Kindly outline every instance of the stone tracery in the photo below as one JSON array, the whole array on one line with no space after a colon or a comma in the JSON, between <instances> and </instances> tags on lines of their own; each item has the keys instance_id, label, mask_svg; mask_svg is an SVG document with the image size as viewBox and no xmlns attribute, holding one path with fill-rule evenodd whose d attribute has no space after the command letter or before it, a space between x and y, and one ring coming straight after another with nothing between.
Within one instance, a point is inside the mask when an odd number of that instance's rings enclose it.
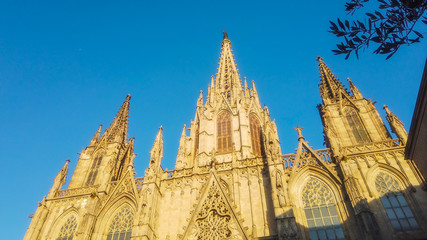
<instances>
[{"instance_id":1,"label":"stone tracery","mask_svg":"<svg viewBox=\"0 0 427 240\"><path fill-rule=\"evenodd\" d=\"M117 213L116 213L110 226L108 232L107 240L126 239L126 240L130 239L132 231L133 220L134 216L134 211L130 208L131 207L126 205Z\"/></svg>"},{"instance_id":2,"label":"stone tracery","mask_svg":"<svg viewBox=\"0 0 427 240\"><path fill-rule=\"evenodd\" d=\"M74 236L77 226L77 220L75 216L70 216L62 226L59 233L57 240L72 240Z\"/></svg>"},{"instance_id":3,"label":"stone tracery","mask_svg":"<svg viewBox=\"0 0 427 240\"><path fill-rule=\"evenodd\" d=\"M220 190L215 181L213 181L210 186L205 200L197 216L196 222L197 230L196 239L218 240L230 238L232 236L232 232L230 229L231 211L227 208L227 204L224 199L220 192Z\"/></svg>"}]
</instances>

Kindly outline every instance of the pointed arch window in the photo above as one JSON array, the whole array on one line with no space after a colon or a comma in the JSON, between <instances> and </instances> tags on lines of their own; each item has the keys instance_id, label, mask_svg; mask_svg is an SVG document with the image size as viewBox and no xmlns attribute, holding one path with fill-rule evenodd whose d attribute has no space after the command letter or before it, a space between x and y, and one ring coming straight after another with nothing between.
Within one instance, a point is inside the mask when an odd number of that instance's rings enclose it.
<instances>
[{"instance_id":1,"label":"pointed arch window","mask_svg":"<svg viewBox=\"0 0 427 240\"><path fill-rule=\"evenodd\" d=\"M409 206L405 197L402 193L399 184L395 178L390 175L383 172L380 172L377 176L375 181L375 185L378 192L381 196L381 201L385 209L393 227L397 231L407 231L419 229L419 226L414 216L412 211Z\"/></svg>"},{"instance_id":2,"label":"pointed arch window","mask_svg":"<svg viewBox=\"0 0 427 240\"><path fill-rule=\"evenodd\" d=\"M302 197L307 224L309 231L310 239L345 239L342 227L338 215L336 205L332 191L322 182L314 178L310 178L303 188Z\"/></svg>"},{"instance_id":3,"label":"pointed arch window","mask_svg":"<svg viewBox=\"0 0 427 240\"><path fill-rule=\"evenodd\" d=\"M130 239L132 232L132 227L134 216L134 212L131 208L130 206L124 206L120 211L116 213L111 224L110 224L107 236L107 240L130 240Z\"/></svg>"},{"instance_id":4,"label":"pointed arch window","mask_svg":"<svg viewBox=\"0 0 427 240\"><path fill-rule=\"evenodd\" d=\"M231 120L231 115L228 111L223 111L218 115L217 124L217 144L218 152L220 153L224 153L231 152L232 150L232 141Z\"/></svg>"},{"instance_id":5,"label":"pointed arch window","mask_svg":"<svg viewBox=\"0 0 427 240\"><path fill-rule=\"evenodd\" d=\"M345 116L348 124L352 133L356 140L358 144L368 143L371 141L370 140L366 131L366 130L363 125L359 116L355 109L351 108L346 108L345 112Z\"/></svg>"},{"instance_id":6,"label":"pointed arch window","mask_svg":"<svg viewBox=\"0 0 427 240\"><path fill-rule=\"evenodd\" d=\"M74 236L77 226L77 220L75 216L70 216L62 226L60 230L59 235L56 239L57 240L72 240Z\"/></svg>"},{"instance_id":7,"label":"pointed arch window","mask_svg":"<svg viewBox=\"0 0 427 240\"><path fill-rule=\"evenodd\" d=\"M99 168L101 164L102 158L102 154L97 154L93 162L92 163L88 177L86 182L86 186L90 186L94 185L95 180L97 176Z\"/></svg>"},{"instance_id":8,"label":"pointed arch window","mask_svg":"<svg viewBox=\"0 0 427 240\"><path fill-rule=\"evenodd\" d=\"M251 135L252 145L253 153L257 156L261 156L263 152L262 145L262 132L260 124L260 122L256 116L252 114L251 114L249 118Z\"/></svg>"}]
</instances>

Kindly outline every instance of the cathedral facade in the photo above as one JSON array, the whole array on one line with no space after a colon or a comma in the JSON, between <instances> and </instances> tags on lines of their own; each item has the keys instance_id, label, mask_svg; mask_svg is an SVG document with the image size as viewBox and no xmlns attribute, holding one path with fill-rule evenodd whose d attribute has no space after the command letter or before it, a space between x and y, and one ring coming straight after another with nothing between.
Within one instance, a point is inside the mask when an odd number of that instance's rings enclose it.
<instances>
[{"instance_id":1,"label":"cathedral facade","mask_svg":"<svg viewBox=\"0 0 427 240\"><path fill-rule=\"evenodd\" d=\"M282 155L275 121L271 120L268 108L261 106L254 81L249 88L246 78L242 81L238 73L227 34L224 33L218 73L211 79L205 100L202 91L198 99L195 117L188 129L184 124L174 170L166 171L161 167L163 152L162 128L160 127L151 150L149 164L143 177L134 177L134 138L129 138L127 134L130 98L128 94L112 124L102 133L101 125L89 144L82 152L67 188L62 190L68 170L67 161L55 178L52 188L39 204L24 238L30 240L144 240L206 239L210 240L235 239L427 239L427 194L424 180L413 161L403 159L407 136L402 122L384 105L388 121L396 139L392 138L372 101L363 97L355 84L348 79L350 90L346 89L319 56L320 90L322 102L318 107L324 130L326 149L313 149L304 138L301 127L296 127L296 153Z\"/></svg>"}]
</instances>

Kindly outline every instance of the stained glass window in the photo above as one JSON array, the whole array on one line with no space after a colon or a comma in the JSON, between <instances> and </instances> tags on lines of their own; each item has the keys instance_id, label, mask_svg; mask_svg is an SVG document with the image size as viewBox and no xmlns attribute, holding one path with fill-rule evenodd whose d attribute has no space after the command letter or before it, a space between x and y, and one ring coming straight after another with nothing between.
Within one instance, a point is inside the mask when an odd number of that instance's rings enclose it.
<instances>
[{"instance_id":1,"label":"stained glass window","mask_svg":"<svg viewBox=\"0 0 427 240\"><path fill-rule=\"evenodd\" d=\"M352 131L353 135L358 143L361 144L370 142L370 140L366 131L356 111L352 108L347 108L345 112L345 115L351 131Z\"/></svg>"},{"instance_id":2,"label":"stained glass window","mask_svg":"<svg viewBox=\"0 0 427 240\"><path fill-rule=\"evenodd\" d=\"M231 152L232 150L232 140L231 121L231 117L229 112L224 111L218 115L217 126L217 144L218 152L220 153L224 153Z\"/></svg>"},{"instance_id":3,"label":"stained glass window","mask_svg":"<svg viewBox=\"0 0 427 240\"><path fill-rule=\"evenodd\" d=\"M397 231L407 231L412 230L419 229L419 226L407 202L405 197L402 193L400 189L399 185L395 178L390 175L380 171L376 178L375 185L377 190L381 196L381 201L385 209L393 227Z\"/></svg>"},{"instance_id":4,"label":"stained glass window","mask_svg":"<svg viewBox=\"0 0 427 240\"><path fill-rule=\"evenodd\" d=\"M62 226L60 230L59 235L57 238L57 240L72 240L77 227L77 220L75 216L70 216Z\"/></svg>"},{"instance_id":5,"label":"stained glass window","mask_svg":"<svg viewBox=\"0 0 427 240\"><path fill-rule=\"evenodd\" d=\"M250 115L249 122L250 122L250 126L252 145L253 151L256 156L258 156L262 155L262 144L261 139L262 135L260 123L258 119L255 115Z\"/></svg>"},{"instance_id":6,"label":"stained glass window","mask_svg":"<svg viewBox=\"0 0 427 240\"><path fill-rule=\"evenodd\" d=\"M107 240L130 240L130 239L132 232L132 226L133 222L134 214L133 210L128 206L124 206L114 217L108 231Z\"/></svg>"},{"instance_id":7,"label":"stained glass window","mask_svg":"<svg viewBox=\"0 0 427 240\"><path fill-rule=\"evenodd\" d=\"M303 189L302 198L304 206L304 210L310 235L310 239L345 239L344 235L338 215L334 197L330 189L322 182L314 178L310 178Z\"/></svg>"},{"instance_id":8,"label":"stained glass window","mask_svg":"<svg viewBox=\"0 0 427 240\"><path fill-rule=\"evenodd\" d=\"M92 164L86 183L87 186L90 186L94 184L98 171L99 168L101 164L102 159L102 155L100 154L98 154L95 158Z\"/></svg>"}]
</instances>

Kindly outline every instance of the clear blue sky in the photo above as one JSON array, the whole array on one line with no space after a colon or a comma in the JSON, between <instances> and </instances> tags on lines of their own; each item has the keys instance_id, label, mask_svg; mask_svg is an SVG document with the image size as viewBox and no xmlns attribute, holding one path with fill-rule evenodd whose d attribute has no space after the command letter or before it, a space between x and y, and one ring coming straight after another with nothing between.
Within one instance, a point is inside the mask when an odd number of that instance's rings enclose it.
<instances>
[{"instance_id":1,"label":"clear blue sky","mask_svg":"<svg viewBox=\"0 0 427 240\"><path fill-rule=\"evenodd\" d=\"M319 74L315 59L319 54L341 80L351 77L366 98L371 97L383 117L382 105L386 104L409 127L427 51L426 42L403 48L390 60L371 54L374 49L368 49L358 60L354 58L345 61L343 56L335 56L331 52L338 40L328 32L329 20L344 16L344 0L328 1L210 1L206 4L201 1L22 1L0 2L0 103L2 116L0 122L0 179L2 183L0 203L0 235L4 239L22 239L30 222L28 216L36 210L37 204L50 189L53 179L67 158L71 159L71 173L75 166L81 149L88 145L99 124L109 125L127 94L132 94L129 134L135 137L136 167L137 175L142 176L149 159L149 152L159 126L164 126L164 167L173 170L182 126L194 118L196 102L200 90L206 91L211 75L216 74L223 28L227 28L241 76L256 82L261 102L269 107L272 118L276 119L283 153L293 152L297 145L297 136L293 128L298 125L304 127L303 134L314 148L323 148L322 126L316 107L320 102L318 86Z\"/></svg>"}]
</instances>

